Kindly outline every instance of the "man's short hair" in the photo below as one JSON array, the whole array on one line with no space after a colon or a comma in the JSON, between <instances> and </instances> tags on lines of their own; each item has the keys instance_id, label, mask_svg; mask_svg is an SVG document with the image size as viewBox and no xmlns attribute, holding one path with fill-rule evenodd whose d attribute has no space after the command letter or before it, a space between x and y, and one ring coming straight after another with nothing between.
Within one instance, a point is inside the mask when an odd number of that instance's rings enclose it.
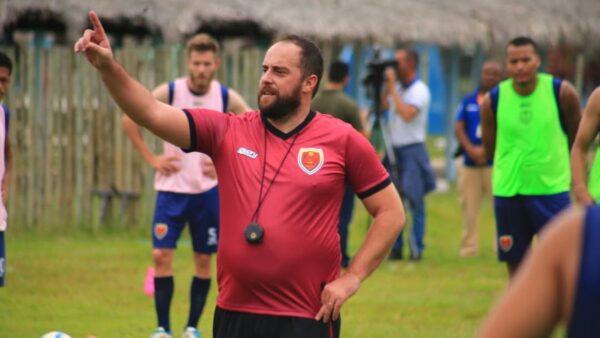
<instances>
[{"instance_id":1,"label":"man's short hair","mask_svg":"<svg viewBox=\"0 0 600 338\"><path fill-rule=\"evenodd\" d=\"M280 40L280 42L290 42L301 48L302 51L300 60L302 73L305 78L313 74L317 76L318 79L312 95L314 97L318 91L320 82L323 74L323 58L320 50L315 43L308 39L297 35L289 35Z\"/></svg>"},{"instance_id":2,"label":"man's short hair","mask_svg":"<svg viewBox=\"0 0 600 338\"><path fill-rule=\"evenodd\" d=\"M12 74L12 69L13 65L11 60L8 56L8 55L3 52L0 51L0 67L8 69L10 74Z\"/></svg>"},{"instance_id":3,"label":"man's short hair","mask_svg":"<svg viewBox=\"0 0 600 338\"><path fill-rule=\"evenodd\" d=\"M218 42L212 37L208 34L204 33L200 33L193 36L187 41L186 48L186 54L189 56L192 51L203 52L210 51L214 53L214 54L218 56L220 52L220 46Z\"/></svg>"},{"instance_id":4,"label":"man's short hair","mask_svg":"<svg viewBox=\"0 0 600 338\"><path fill-rule=\"evenodd\" d=\"M506 51L509 46L514 46L518 47L530 45L532 46L535 53L539 55L539 51L538 47L536 43L532 38L524 36L520 36L511 40L506 46Z\"/></svg>"},{"instance_id":5,"label":"man's short hair","mask_svg":"<svg viewBox=\"0 0 600 338\"><path fill-rule=\"evenodd\" d=\"M349 66L345 62L337 60L331 63L329 68L328 75L328 80L333 83L340 83L348 76L349 72Z\"/></svg>"}]
</instances>

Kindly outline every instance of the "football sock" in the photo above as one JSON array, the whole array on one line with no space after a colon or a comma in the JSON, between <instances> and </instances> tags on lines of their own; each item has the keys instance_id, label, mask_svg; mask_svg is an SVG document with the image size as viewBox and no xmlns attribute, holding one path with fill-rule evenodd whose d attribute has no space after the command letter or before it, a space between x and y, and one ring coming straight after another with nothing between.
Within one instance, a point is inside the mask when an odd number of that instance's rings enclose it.
<instances>
[{"instance_id":1,"label":"football sock","mask_svg":"<svg viewBox=\"0 0 600 338\"><path fill-rule=\"evenodd\" d=\"M190 307L188 321L187 326L196 328L204 307L209 290L211 278L206 279L195 277L193 277L190 290Z\"/></svg>"},{"instance_id":2,"label":"football sock","mask_svg":"<svg viewBox=\"0 0 600 338\"><path fill-rule=\"evenodd\" d=\"M173 276L169 276L165 277L154 277L155 288L155 292L154 296L156 313L157 313L158 325L164 328L168 332L170 332L170 321L169 317L170 307L174 289L174 280Z\"/></svg>"}]
</instances>

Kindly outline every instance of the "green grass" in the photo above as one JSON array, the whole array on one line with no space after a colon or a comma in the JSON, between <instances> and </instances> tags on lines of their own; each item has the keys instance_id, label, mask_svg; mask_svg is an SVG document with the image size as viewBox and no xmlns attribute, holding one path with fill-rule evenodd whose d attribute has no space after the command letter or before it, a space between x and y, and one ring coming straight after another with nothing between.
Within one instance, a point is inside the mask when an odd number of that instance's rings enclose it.
<instances>
[{"instance_id":1,"label":"green grass","mask_svg":"<svg viewBox=\"0 0 600 338\"><path fill-rule=\"evenodd\" d=\"M93 334L101 338L147 337L156 325L152 298L145 296L142 289L146 269L151 263L149 235L140 235L141 231L97 230L93 232L55 229L51 231L8 229L6 235L8 266L7 284L0 292L0 337L40 337L44 332L61 329L76 338ZM385 261L342 310L342 338L397 337L472 337L491 306L506 285L507 278L504 266L496 261L492 248L494 228L491 207L487 204L483 210L480 235L481 250L478 257L464 259L457 256L462 229L460 209L455 190L446 193L430 195L427 199L427 249L423 260L419 263ZM184 238L180 243L174 264L176 287L171 313L172 326L178 337L187 317L187 295L192 272L192 257L189 242ZM357 207L350 234L350 248L352 253L356 251L367 229L368 220L362 207ZM214 280L209 301L200 324L205 338L211 338L212 317L217 288Z\"/></svg>"}]
</instances>

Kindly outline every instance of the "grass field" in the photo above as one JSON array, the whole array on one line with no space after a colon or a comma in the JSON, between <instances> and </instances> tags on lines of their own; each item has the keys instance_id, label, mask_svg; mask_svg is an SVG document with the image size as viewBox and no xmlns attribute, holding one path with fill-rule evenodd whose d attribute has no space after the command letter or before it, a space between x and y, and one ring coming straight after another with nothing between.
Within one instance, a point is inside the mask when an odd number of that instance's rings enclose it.
<instances>
[{"instance_id":1,"label":"grass field","mask_svg":"<svg viewBox=\"0 0 600 338\"><path fill-rule=\"evenodd\" d=\"M76 338L93 334L101 338L148 337L155 326L154 301L142 292L146 268L151 264L150 253L151 241L142 229L131 231L112 229L90 232L59 229L44 232L9 228L6 234L7 250L7 284L0 292L0 338L40 337L44 332L61 329ZM505 287L507 279L504 266L498 263L492 250L493 232L492 208L487 204L483 210L480 237L481 248L479 257L465 259L457 256L461 234L461 214L455 189L448 192L429 195L427 201L427 248L423 260L417 264L406 261L385 261L372 277L365 282L359 292L344 307L342 313L342 338L406 337L472 337L494 301ZM176 292L172 306L171 318L176 338L185 323L187 312L187 296L192 273L191 248L187 239L180 242L175 264ZM362 207L357 207L351 230L350 247L352 253L356 251L367 229L368 220ZM200 324L204 338L211 338L212 318L217 284L213 281L210 299Z\"/></svg>"}]
</instances>

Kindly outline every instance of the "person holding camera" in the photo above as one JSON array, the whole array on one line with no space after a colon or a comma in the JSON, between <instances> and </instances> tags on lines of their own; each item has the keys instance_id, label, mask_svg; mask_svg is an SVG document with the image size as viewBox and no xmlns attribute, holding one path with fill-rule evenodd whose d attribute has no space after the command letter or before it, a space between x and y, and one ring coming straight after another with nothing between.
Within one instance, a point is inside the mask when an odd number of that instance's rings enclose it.
<instances>
[{"instance_id":1,"label":"person holding camera","mask_svg":"<svg viewBox=\"0 0 600 338\"><path fill-rule=\"evenodd\" d=\"M322 75L323 63L321 52L313 42L295 35L287 36L270 47L264 57L257 98L259 110L236 115L204 109L181 109L159 102L115 60L108 39L96 14L92 11L89 15L94 28L86 30L74 47L75 53L83 53L89 62L97 69L102 80L119 107L135 122L167 141L189 151L199 151L211 156L219 176L220 222L217 264L219 290L213 328L214 338L275 337L298 338L302 337L325 338L340 337L340 311L344 303L357 292L364 280L380 265L403 226L404 214L401 199L373 148L365 138L350 126L330 116L312 111L310 105ZM342 197L346 182L350 183L373 219L365 240L344 274L340 275L340 253L337 226Z\"/></svg>"},{"instance_id":2,"label":"person holding camera","mask_svg":"<svg viewBox=\"0 0 600 338\"><path fill-rule=\"evenodd\" d=\"M386 158L389 170L397 170L395 185L408 202L413 221L410 243L410 260L419 261L422 257L425 246L424 242L426 217L424 196L435 188L435 175L431 166L425 143L427 120L431 98L428 86L419 78L417 70L419 61L417 52L412 49L400 49L395 52L396 69L388 68L385 72L387 84L384 94L382 105L384 109L388 109L392 116L390 121L391 139L397 166L393 169ZM403 259L403 233L401 233L394 245L390 255L390 259Z\"/></svg>"}]
</instances>

